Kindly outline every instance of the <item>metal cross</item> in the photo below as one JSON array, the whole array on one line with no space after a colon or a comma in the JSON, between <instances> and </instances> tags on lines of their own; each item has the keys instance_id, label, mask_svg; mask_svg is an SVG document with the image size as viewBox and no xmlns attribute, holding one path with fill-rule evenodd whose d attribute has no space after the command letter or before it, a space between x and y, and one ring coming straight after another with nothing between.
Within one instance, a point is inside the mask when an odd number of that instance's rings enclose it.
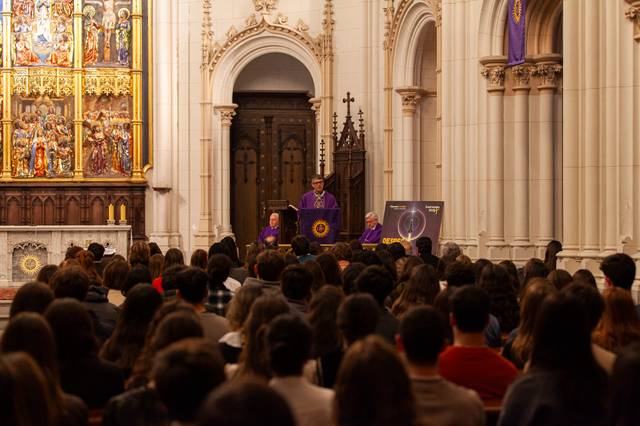
<instances>
[{"instance_id":1,"label":"metal cross","mask_svg":"<svg viewBox=\"0 0 640 426\"><path fill-rule=\"evenodd\" d=\"M343 99L343 103L347 103L347 116L350 117L351 115L350 110L350 106L352 102L355 102L355 99L352 97L351 96L350 92L347 92L347 97Z\"/></svg>"}]
</instances>

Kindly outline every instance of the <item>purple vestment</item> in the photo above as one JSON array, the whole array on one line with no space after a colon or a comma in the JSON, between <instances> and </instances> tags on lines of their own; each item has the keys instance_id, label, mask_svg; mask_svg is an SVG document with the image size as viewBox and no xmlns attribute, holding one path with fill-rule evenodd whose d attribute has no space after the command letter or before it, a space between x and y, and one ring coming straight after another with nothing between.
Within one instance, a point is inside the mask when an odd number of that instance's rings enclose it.
<instances>
[{"instance_id":1,"label":"purple vestment","mask_svg":"<svg viewBox=\"0 0 640 426\"><path fill-rule=\"evenodd\" d=\"M382 225L378 222L375 227L371 229L367 227L364 231L362 235L359 240L360 243L365 244L379 244L381 237Z\"/></svg>"},{"instance_id":2,"label":"purple vestment","mask_svg":"<svg viewBox=\"0 0 640 426\"><path fill-rule=\"evenodd\" d=\"M299 205L299 209L304 209L323 208L327 209L338 208L337 202L334 196L326 191L323 192L320 198L321 206L316 206L316 196L314 191L309 191L303 195L300 201Z\"/></svg>"},{"instance_id":3,"label":"purple vestment","mask_svg":"<svg viewBox=\"0 0 640 426\"><path fill-rule=\"evenodd\" d=\"M279 227L273 228L271 226L267 226L262 229L262 230L259 235L258 241L264 243L266 239L267 238L272 236L275 237L275 240L278 241L279 233Z\"/></svg>"}]
</instances>

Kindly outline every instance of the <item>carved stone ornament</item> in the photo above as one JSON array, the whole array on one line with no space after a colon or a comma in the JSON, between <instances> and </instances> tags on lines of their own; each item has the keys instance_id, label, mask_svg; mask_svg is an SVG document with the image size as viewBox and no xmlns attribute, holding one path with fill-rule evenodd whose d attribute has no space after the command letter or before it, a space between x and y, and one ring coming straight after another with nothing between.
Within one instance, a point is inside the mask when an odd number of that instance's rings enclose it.
<instances>
[{"instance_id":1,"label":"carved stone ornament","mask_svg":"<svg viewBox=\"0 0 640 426\"><path fill-rule=\"evenodd\" d=\"M309 30L310 29L308 25L301 19L299 19L296 25L296 28L299 32L303 33L307 33Z\"/></svg>"},{"instance_id":2,"label":"carved stone ornament","mask_svg":"<svg viewBox=\"0 0 640 426\"><path fill-rule=\"evenodd\" d=\"M561 75L562 71L562 65L558 64L539 64L536 69L535 75L539 80L539 88L556 88L558 83L557 78Z\"/></svg>"},{"instance_id":3,"label":"carved stone ornament","mask_svg":"<svg viewBox=\"0 0 640 426\"><path fill-rule=\"evenodd\" d=\"M486 65L481 72L481 75L487 79L489 83L488 91L504 90L505 72L505 67L502 65Z\"/></svg>"},{"instance_id":4,"label":"carved stone ornament","mask_svg":"<svg viewBox=\"0 0 640 426\"><path fill-rule=\"evenodd\" d=\"M222 126L225 127L229 127L231 126L233 117L236 115L234 107L219 107L217 108L216 108L220 114L220 118Z\"/></svg>"},{"instance_id":5,"label":"carved stone ornament","mask_svg":"<svg viewBox=\"0 0 640 426\"><path fill-rule=\"evenodd\" d=\"M396 91L401 97L403 107L403 111L408 112L414 112L417 106L425 93L425 91L418 87L406 87L397 89Z\"/></svg>"},{"instance_id":6,"label":"carved stone ornament","mask_svg":"<svg viewBox=\"0 0 640 426\"><path fill-rule=\"evenodd\" d=\"M528 89L529 87L530 79L536 68L528 64L524 64L513 67L511 71L514 78L515 84L515 89Z\"/></svg>"},{"instance_id":7,"label":"carved stone ornament","mask_svg":"<svg viewBox=\"0 0 640 426\"><path fill-rule=\"evenodd\" d=\"M634 29L634 39L640 43L640 1L637 1L631 4L633 5L625 12L625 17L633 23Z\"/></svg>"},{"instance_id":8,"label":"carved stone ornament","mask_svg":"<svg viewBox=\"0 0 640 426\"><path fill-rule=\"evenodd\" d=\"M214 39L214 33L212 28L211 7L212 9L211 0L203 0L203 12L202 35L202 66L206 66L210 59L209 55L211 51L212 46Z\"/></svg>"},{"instance_id":9,"label":"carved stone ornament","mask_svg":"<svg viewBox=\"0 0 640 426\"><path fill-rule=\"evenodd\" d=\"M269 15L276 7L277 0L253 0L253 2L255 6L255 10L256 12L260 12L264 15Z\"/></svg>"},{"instance_id":10,"label":"carved stone ornament","mask_svg":"<svg viewBox=\"0 0 640 426\"><path fill-rule=\"evenodd\" d=\"M308 48L312 52L319 62L333 55L332 31L334 26L331 17L333 13L332 3L327 0L326 7L324 13L325 23L329 22L324 32L315 37L310 36L308 25L300 19L295 27L288 24L288 19L285 15L279 14L275 17L265 16L256 16L252 14L245 20L245 27L239 30L232 26L227 30L225 41L221 44L212 41L208 48L208 54L203 53L203 57L208 59L207 68L212 72L225 54L237 44L265 32L293 37Z\"/></svg>"}]
</instances>

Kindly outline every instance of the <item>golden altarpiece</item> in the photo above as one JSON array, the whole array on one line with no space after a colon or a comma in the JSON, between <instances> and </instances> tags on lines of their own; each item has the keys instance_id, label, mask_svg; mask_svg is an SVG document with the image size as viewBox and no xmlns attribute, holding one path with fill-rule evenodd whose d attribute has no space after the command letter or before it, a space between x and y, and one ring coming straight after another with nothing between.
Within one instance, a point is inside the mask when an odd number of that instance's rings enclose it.
<instances>
[{"instance_id":1,"label":"golden altarpiece","mask_svg":"<svg viewBox=\"0 0 640 426\"><path fill-rule=\"evenodd\" d=\"M2 84L1 88L2 108L2 173L0 181L0 225L105 225L109 205L113 204L117 213L123 204L135 238L144 238L144 193L146 186L144 173L151 164L150 123L150 26L146 21L151 12L152 0L5 0L0 2L2 13Z\"/></svg>"}]
</instances>

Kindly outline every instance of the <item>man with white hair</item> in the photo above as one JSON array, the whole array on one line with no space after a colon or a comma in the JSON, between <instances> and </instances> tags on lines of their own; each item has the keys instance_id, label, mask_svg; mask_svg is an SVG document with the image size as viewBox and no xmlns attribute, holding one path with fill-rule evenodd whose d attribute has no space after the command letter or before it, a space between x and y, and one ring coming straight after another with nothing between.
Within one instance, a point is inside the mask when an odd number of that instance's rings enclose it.
<instances>
[{"instance_id":1,"label":"man with white hair","mask_svg":"<svg viewBox=\"0 0 640 426\"><path fill-rule=\"evenodd\" d=\"M263 228L259 235L258 241L267 244L273 244L278 242L279 234L279 214L275 212L270 214L269 221L269 225Z\"/></svg>"},{"instance_id":2,"label":"man with white hair","mask_svg":"<svg viewBox=\"0 0 640 426\"><path fill-rule=\"evenodd\" d=\"M379 222L379 216L374 212L368 212L365 216L366 227L362 235L359 240L360 243L365 244L376 244L380 243L382 226Z\"/></svg>"}]
</instances>

